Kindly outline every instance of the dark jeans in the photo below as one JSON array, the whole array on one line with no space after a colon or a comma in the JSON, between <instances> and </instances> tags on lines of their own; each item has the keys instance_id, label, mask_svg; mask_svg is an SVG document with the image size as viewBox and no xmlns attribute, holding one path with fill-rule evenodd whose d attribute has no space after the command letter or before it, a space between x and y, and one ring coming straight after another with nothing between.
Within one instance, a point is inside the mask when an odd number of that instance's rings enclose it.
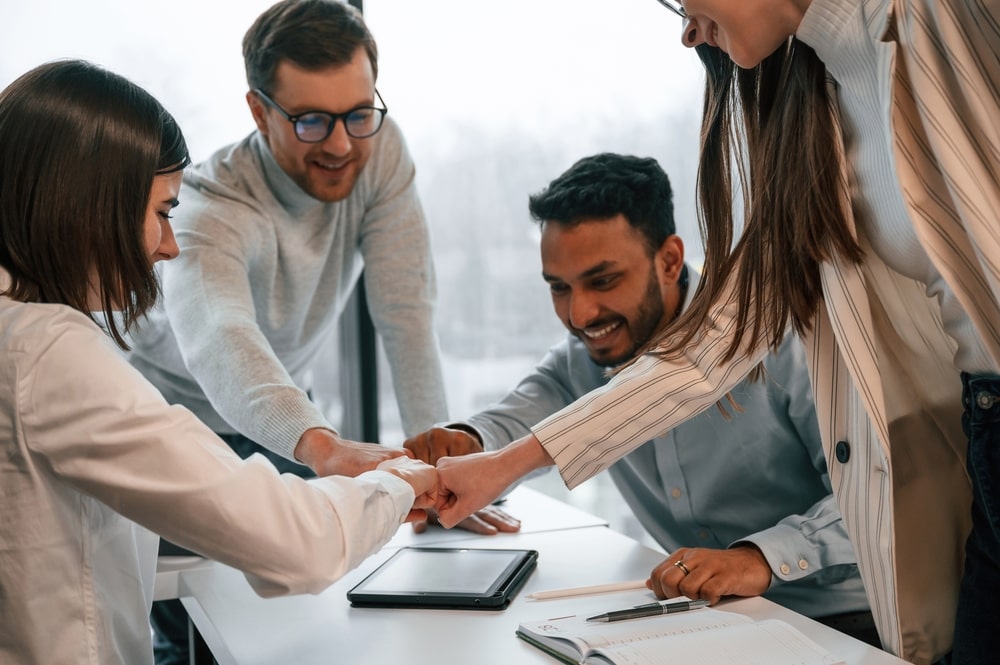
<instances>
[{"instance_id":1,"label":"dark jeans","mask_svg":"<svg viewBox=\"0 0 1000 665\"><path fill-rule=\"evenodd\" d=\"M872 614L869 610L815 618L816 621L866 643L879 649L883 649Z\"/></svg>"},{"instance_id":2,"label":"dark jeans","mask_svg":"<svg viewBox=\"0 0 1000 665\"><path fill-rule=\"evenodd\" d=\"M1000 662L1000 376L963 374L963 427L969 440L967 467L973 486L972 531L967 541L965 566L960 588L954 643L950 661L951 665L992 665Z\"/></svg>"},{"instance_id":3,"label":"dark jeans","mask_svg":"<svg viewBox=\"0 0 1000 665\"><path fill-rule=\"evenodd\" d=\"M154 656L156 665L189 665L191 658L189 643L189 625L188 616L179 599L153 602L150 620L153 630ZM300 477L309 478L315 475L308 467L295 463L260 446L244 436L237 434L233 435L221 434L220 436L241 458L245 459L255 453L265 455L281 473L291 473ZM161 538L159 552L164 555L190 555L194 553Z\"/></svg>"}]
</instances>

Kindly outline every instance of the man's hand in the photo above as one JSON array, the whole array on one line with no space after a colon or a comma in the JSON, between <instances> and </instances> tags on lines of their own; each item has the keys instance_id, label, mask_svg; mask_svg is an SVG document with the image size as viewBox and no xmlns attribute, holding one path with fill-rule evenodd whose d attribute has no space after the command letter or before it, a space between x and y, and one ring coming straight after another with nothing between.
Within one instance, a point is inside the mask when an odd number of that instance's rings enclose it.
<instances>
[{"instance_id":1,"label":"man's hand","mask_svg":"<svg viewBox=\"0 0 1000 665\"><path fill-rule=\"evenodd\" d=\"M430 464L436 464L441 457L452 456L460 456L483 451L482 442L467 430L448 427L434 427L406 440L403 445L414 457Z\"/></svg>"},{"instance_id":2,"label":"man's hand","mask_svg":"<svg viewBox=\"0 0 1000 665\"><path fill-rule=\"evenodd\" d=\"M749 597L762 595L770 586L772 574L770 567L761 551L755 546L748 544L725 550L702 548L680 548L652 571L648 585L659 599L671 598L682 595L694 599L704 599L715 605L723 596L736 596Z\"/></svg>"},{"instance_id":3,"label":"man's hand","mask_svg":"<svg viewBox=\"0 0 1000 665\"><path fill-rule=\"evenodd\" d=\"M386 460L378 465L377 469L390 473L407 482L414 489L415 499L413 505L407 516L405 521L427 520L427 510L435 506L438 500L439 488L437 471L435 467L414 459L404 456Z\"/></svg>"},{"instance_id":4,"label":"man's hand","mask_svg":"<svg viewBox=\"0 0 1000 665\"><path fill-rule=\"evenodd\" d=\"M341 438L331 430L320 428L312 428L303 433L294 451L295 459L308 466L319 476L340 475L353 477L376 468L383 461L407 455L406 451L387 447L377 444L355 442Z\"/></svg>"},{"instance_id":5,"label":"man's hand","mask_svg":"<svg viewBox=\"0 0 1000 665\"><path fill-rule=\"evenodd\" d=\"M449 529L492 502L519 479L531 471L555 463L533 435L529 435L497 451L482 452L456 457L445 457L440 459L437 466L442 490L436 510L440 524Z\"/></svg>"},{"instance_id":6,"label":"man's hand","mask_svg":"<svg viewBox=\"0 0 1000 665\"><path fill-rule=\"evenodd\" d=\"M477 512L458 523L455 528L466 530L481 535L494 535L499 532L518 532L522 522L497 506L490 505ZM412 525L414 533L422 533L426 530L428 522L438 523L437 516L431 512L427 521L414 521Z\"/></svg>"},{"instance_id":7,"label":"man's hand","mask_svg":"<svg viewBox=\"0 0 1000 665\"><path fill-rule=\"evenodd\" d=\"M435 465L440 458L448 456L460 456L483 451L482 442L468 430L450 427L434 427L405 441L403 447L416 458ZM488 506L456 524L456 528L462 529L482 535L493 535L499 532L517 532L521 522L498 507ZM414 521L412 525L414 533L423 533L427 527L427 521ZM437 522L437 517L433 513L429 515L430 522Z\"/></svg>"}]
</instances>

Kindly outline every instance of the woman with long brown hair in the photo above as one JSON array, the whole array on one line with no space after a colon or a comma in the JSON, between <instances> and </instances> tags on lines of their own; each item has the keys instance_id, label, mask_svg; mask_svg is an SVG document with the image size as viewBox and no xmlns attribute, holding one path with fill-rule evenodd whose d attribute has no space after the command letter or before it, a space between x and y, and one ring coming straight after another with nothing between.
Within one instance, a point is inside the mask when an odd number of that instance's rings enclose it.
<instances>
[{"instance_id":1,"label":"woman with long brown hair","mask_svg":"<svg viewBox=\"0 0 1000 665\"><path fill-rule=\"evenodd\" d=\"M501 451L441 463L442 480L455 495L441 516L447 525L532 468L555 463L571 488L604 469L640 443L720 401L792 327L810 344L813 386L834 490L852 538L884 648L918 663L935 662L954 645L953 663L987 663L998 653L996 619L1000 612L1000 276L1000 4L994 1L912 0L659 0L683 18L683 43L697 47L708 72L698 193L706 248L704 280L694 303L645 356L617 376L608 386L537 425L532 435ZM680 591L697 598L697 576L676 572Z\"/></svg>"}]
</instances>

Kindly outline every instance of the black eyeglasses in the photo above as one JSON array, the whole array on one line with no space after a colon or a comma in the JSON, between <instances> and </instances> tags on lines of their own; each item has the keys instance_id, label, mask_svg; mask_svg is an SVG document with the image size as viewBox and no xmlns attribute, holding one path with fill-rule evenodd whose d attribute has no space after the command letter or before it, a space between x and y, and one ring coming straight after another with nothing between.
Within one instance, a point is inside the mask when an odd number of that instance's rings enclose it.
<instances>
[{"instance_id":1,"label":"black eyeglasses","mask_svg":"<svg viewBox=\"0 0 1000 665\"><path fill-rule=\"evenodd\" d=\"M316 143L323 141L332 133L338 120L342 120L347 134L356 139L368 138L378 132L382 125L387 109L376 88L375 93L382 107L360 106L343 113L332 113L324 111L308 111L292 116L260 89L254 89L254 93L270 106L276 110L287 120L293 124L296 136L301 142Z\"/></svg>"},{"instance_id":2,"label":"black eyeglasses","mask_svg":"<svg viewBox=\"0 0 1000 665\"><path fill-rule=\"evenodd\" d=\"M687 18L686 11L680 3L669 0L657 0L657 2L671 11L682 18Z\"/></svg>"}]
</instances>

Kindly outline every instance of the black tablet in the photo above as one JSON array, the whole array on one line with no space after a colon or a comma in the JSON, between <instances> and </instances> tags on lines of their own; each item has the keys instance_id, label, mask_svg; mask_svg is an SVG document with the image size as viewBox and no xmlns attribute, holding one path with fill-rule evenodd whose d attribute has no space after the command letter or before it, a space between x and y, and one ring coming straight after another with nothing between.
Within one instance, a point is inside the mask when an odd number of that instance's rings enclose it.
<instances>
[{"instance_id":1,"label":"black tablet","mask_svg":"<svg viewBox=\"0 0 1000 665\"><path fill-rule=\"evenodd\" d=\"M502 610L508 606L513 595L535 567L538 554L535 550L486 549L434 547L404 547L399 550L367 577L347 593L347 597L354 607L372 607Z\"/></svg>"}]
</instances>

